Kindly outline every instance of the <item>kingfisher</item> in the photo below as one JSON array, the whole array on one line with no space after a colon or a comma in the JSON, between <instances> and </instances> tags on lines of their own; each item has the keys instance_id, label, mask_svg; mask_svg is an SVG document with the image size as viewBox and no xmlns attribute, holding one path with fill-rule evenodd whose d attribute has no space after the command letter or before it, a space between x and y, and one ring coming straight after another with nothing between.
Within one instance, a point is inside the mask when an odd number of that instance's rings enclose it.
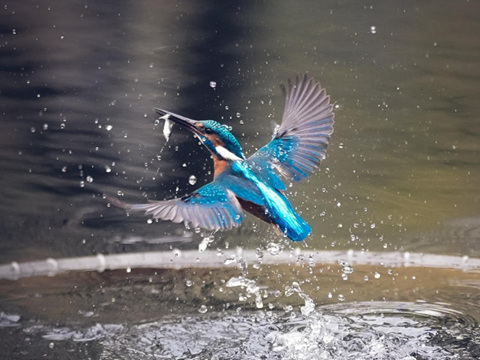
<instances>
[{"instance_id":1,"label":"kingfisher","mask_svg":"<svg viewBox=\"0 0 480 360\"><path fill-rule=\"evenodd\" d=\"M195 120L161 109L155 109L156 113L166 120L164 134L167 138L172 125L177 124L193 133L209 151L214 163L214 180L186 196L169 200L153 201L142 204L129 204L107 195L107 201L130 212L142 212L154 218L178 223L183 222L197 228L201 228L211 231L225 230L237 227L242 223L245 211L274 226L291 241L303 241L311 232L311 227L293 208L284 193L287 188L284 181L297 182L311 175L325 157L334 122L333 107L325 89L311 77L304 75L281 85L285 98L285 107L281 125L276 124L271 141L247 158L243 153L241 145L227 127L213 120Z\"/></svg>"}]
</instances>

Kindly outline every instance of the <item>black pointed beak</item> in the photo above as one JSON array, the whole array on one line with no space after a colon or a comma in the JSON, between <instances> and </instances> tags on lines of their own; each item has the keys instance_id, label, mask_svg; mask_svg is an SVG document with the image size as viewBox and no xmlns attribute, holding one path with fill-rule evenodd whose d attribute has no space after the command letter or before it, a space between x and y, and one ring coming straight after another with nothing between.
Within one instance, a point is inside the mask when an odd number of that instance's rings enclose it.
<instances>
[{"instance_id":1,"label":"black pointed beak","mask_svg":"<svg viewBox=\"0 0 480 360\"><path fill-rule=\"evenodd\" d=\"M167 118L171 121L179 125L180 125L189 130L195 134L201 135L201 133L197 127L196 128L197 121L188 118L162 109L156 108L155 107L155 112L163 118Z\"/></svg>"}]
</instances>

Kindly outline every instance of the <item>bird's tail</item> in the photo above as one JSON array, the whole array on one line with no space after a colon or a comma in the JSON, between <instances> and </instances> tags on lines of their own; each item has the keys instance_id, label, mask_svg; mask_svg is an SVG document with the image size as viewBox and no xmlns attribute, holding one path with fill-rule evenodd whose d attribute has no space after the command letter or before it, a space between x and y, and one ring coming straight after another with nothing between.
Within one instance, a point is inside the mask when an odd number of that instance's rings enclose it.
<instances>
[{"instance_id":1,"label":"bird's tail","mask_svg":"<svg viewBox=\"0 0 480 360\"><path fill-rule=\"evenodd\" d=\"M306 221L301 218L295 211L284 195L278 191L270 188L261 182L257 182L266 202L265 207L265 215L270 218L272 223L276 224L283 234L293 241L303 241L311 232L311 228Z\"/></svg>"},{"instance_id":2,"label":"bird's tail","mask_svg":"<svg viewBox=\"0 0 480 360\"><path fill-rule=\"evenodd\" d=\"M278 197L276 202L269 202L266 212L267 216L271 218L272 222L278 226L279 230L291 240L294 241L303 241L311 232L311 228L307 222L297 214L285 197L283 196Z\"/></svg>"},{"instance_id":3,"label":"bird's tail","mask_svg":"<svg viewBox=\"0 0 480 360\"><path fill-rule=\"evenodd\" d=\"M277 225L282 232L290 239L294 241L303 241L311 232L311 228L308 223L304 220L297 214L293 212L292 216L287 219L283 218L277 219Z\"/></svg>"}]
</instances>

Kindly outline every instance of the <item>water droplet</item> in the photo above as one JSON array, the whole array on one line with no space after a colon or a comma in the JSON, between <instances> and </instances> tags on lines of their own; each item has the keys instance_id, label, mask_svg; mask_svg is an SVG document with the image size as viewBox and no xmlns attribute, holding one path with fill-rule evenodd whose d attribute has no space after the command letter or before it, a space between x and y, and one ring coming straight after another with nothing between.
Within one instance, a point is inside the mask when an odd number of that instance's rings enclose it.
<instances>
[{"instance_id":1,"label":"water droplet","mask_svg":"<svg viewBox=\"0 0 480 360\"><path fill-rule=\"evenodd\" d=\"M208 310L207 306L203 305L202 304L198 310L198 312L203 313L201 314L205 314Z\"/></svg>"},{"instance_id":2,"label":"water droplet","mask_svg":"<svg viewBox=\"0 0 480 360\"><path fill-rule=\"evenodd\" d=\"M63 166L61 170L64 174L67 170L67 166L64 166L64 168Z\"/></svg>"},{"instance_id":3,"label":"water droplet","mask_svg":"<svg viewBox=\"0 0 480 360\"><path fill-rule=\"evenodd\" d=\"M106 124L105 129L108 131L112 130L113 126L111 125L107 125Z\"/></svg>"},{"instance_id":4,"label":"water droplet","mask_svg":"<svg viewBox=\"0 0 480 360\"><path fill-rule=\"evenodd\" d=\"M110 166L106 165L105 168L105 170L108 174L109 172L110 174L111 170Z\"/></svg>"},{"instance_id":5,"label":"water droplet","mask_svg":"<svg viewBox=\"0 0 480 360\"><path fill-rule=\"evenodd\" d=\"M93 177L89 176L88 177L87 175L86 180L88 183L92 183L93 181Z\"/></svg>"},{"instance_id":6,"label":"water droplet","mask_svg":"<svg viewBox=\"0 0 480 360\"><path fill-rule=\"evenodd\" d=\"M202 252L206 250L209 244L213 242L214 240L214 236L207 236L206 238L205 236L199 245L199 251Z\"/></svg>"},{"instance_id":7,"label":"water droplet","mask_svg":"<svg viewBox=\"0 0 480 360\"><path fill-rule=\"evenodd\" d=\"M264 305L263 304L262 298L261 297L259 293L257 293L255 301L256 306L258 309L262 309Z\"/></svg>"},{"instance_id":8,"label":"water droplet","mask_svg":"<svg viewBox=\"0 0 480 360\"><path fill-rule=\"evenodd\" d=\"M218 84L214 81L210 81L210 83L209 84L212 89L215 89L217 85Z\"/></svg>"},{"instance_id":9,"label":"water droplet","mask_svg":"<svg viewBox=\"0 0 480 360\"><path fill-rule=\"evenodd\" d=\"M195 185L197 181L197 178L193 175L192 174L189 178L189 181L188 181L190 185Z\"/></svg>"},{"instance_id":10,"label":"water droplet","mask_svg":"<svg viewBox=\"0 0 480 360\"><path fill-rule=\"evenodd\" d=\"M186 286L189 287L190 287L194 284L193 283L191 280L187 280L186 282Z\"/></svg>"},{"instance_id":11,"label":"water droplet","mask_svg":"<svg viewBox=\"0 0 480 360\"><path fill-rule=\"evenodd\" d=\"M375 272L374 275L375 279L378 279L382 276L377 272Z\"/></svg>"},{"instance_id":12,"label":"water droplet","mask_svg":"<svg viewBox=\"0 0 480 360\"><path fill-rule=\"evenodd\" d=\"M376 26L371 26L370 29L371 34L376 34L377 30L376 31Z\"/></svg>"},{"instance_id":13,"label":"water droplet","mask_svg":"<svg viewBox=\"0 0 480 360\"><path fill-rule=\"evenodd\" d=\"M267 246L267 251L272 255L277 255L281 253L283 249L283 248L280 244L274 243L269 243Z\"/></svg>"},{"instance_id":14,"label":"water droplet","mask_svg":"<svg viewBox=\"0 0 480 360\"><path fill-rule=\"evenodd\" d=\"M338 296L338 300L343 302L344 300L345 302L345 296L343 294L339 294Z\"/></svg>"},{"instance_id":15,"label":"water droplet","mask_svg":"<svg viewBox=\"0 0 480 360\"><path fill-rule=\"evenodd\" d=\"M236 257L237 256L233 255L232 256L224 260L224 264L226 265L230 265L236 263Z\"/></svg>"},{"instance_id":16,"label":"water droplet","mask_svg":"<svg viewBox=\"0 0 480 360\"><path fill-rule=\"evenodd\" d=\"M349 262L339 260L338 263L342 266L342 270L343 274L352 274L354 271L353 267L348 263Z\"/></svg>"}]
</instances>

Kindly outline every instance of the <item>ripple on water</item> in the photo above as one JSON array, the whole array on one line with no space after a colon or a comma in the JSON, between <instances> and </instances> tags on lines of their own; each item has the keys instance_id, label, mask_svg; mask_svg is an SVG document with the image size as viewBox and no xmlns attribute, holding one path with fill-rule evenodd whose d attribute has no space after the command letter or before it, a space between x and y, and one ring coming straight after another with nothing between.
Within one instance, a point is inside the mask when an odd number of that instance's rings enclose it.
<instances>
[{"instance_id":1,"label":"ripple on water","mask_svg":"<svg viewBox=\"0 0 480 360\"><path fill-rule=\"evenodd\" d=\"M96 325L88 329L80 330L36 327L24 330L28 333L40 332L45 341L99 341L105 359L112 355L121 359L173 358L188 359L340 359L430 360L478 359L480 355L480 333L478 324L470 317L441 304L389 302L371 302L367 303L344 303L321 307L305 316L300 313L278 313L265 311L204 314L131 326L109 325Z\"/></svg>"}]
</instances>

